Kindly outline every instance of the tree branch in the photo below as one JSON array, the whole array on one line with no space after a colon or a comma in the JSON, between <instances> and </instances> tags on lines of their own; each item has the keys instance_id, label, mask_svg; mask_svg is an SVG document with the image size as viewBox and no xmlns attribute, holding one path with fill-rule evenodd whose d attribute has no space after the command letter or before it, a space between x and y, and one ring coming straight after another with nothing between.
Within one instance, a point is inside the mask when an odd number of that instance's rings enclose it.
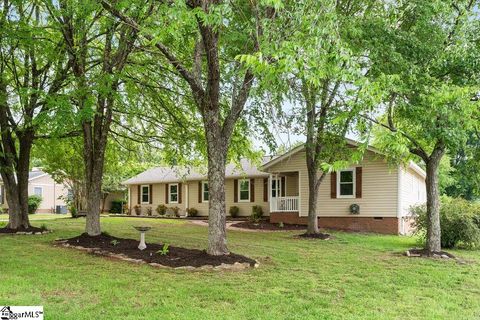
<instances>
[{"instance_id":1,"label":"tree branch","mask_svg":"<svg viewBox=\"0 0 480 320\"><path fill-rule=\"evenodd\" d=\"M160 42L155 42L154 45L165 57L169 62L177 71L187 82L191 88L197 101L201 101L204 94L204 90L201 84L196 80L194 76L175 56L172 52L170 52L169 48ZM133 29L138 32L141 31L139 26L136 21L125 15L111 5L108 1L104 0L100 0L102 6L114 16L122 21ZM154 39L151 35L146 34L142 34L145 39L153 43Z\"/></svg>"}]
</instances>

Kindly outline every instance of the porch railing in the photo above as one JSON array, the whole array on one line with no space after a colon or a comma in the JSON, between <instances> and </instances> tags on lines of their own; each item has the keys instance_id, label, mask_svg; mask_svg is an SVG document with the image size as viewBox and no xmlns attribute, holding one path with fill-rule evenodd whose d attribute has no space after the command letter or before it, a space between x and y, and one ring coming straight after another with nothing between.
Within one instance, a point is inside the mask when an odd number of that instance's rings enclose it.
<instances>
[{"instance_id":1,"label":"porch railing","mask_svg":"<svg viewBox=\"0 0 480 320\"><path fill-rule=\"evenodd\" d=\"M282 197L272 198L271 201L271 212L294 212L299 211L299 197L297 196L285 196L287 197Z\"/></svg>"}]
</instances>

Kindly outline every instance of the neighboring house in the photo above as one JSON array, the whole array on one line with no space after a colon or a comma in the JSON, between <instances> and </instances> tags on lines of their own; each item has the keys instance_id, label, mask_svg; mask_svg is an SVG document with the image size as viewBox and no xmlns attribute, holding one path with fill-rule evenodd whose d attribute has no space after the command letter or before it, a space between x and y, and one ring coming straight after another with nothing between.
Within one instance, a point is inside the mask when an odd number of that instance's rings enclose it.
<instances>
[{"instance_id":1,"label":"neighboring house","mask_svg":"<svg viewBox=\"0 0 480 320\"><path fill-rule=\"evenodd\" d=\"M31 195L37 195L42 197L42 201L37 211L39 213L54 213L58 205L59 206L66 207L66 200L69 195L69 190L67 186L63 184L57 184L49 174L44 172L34 167L29 173L28 194ZM0 179L1 188L0 197L3 208L9 208L6 200L4 187Z\"/></svg>"},{"instance_id":2,"label":"neighboring house","mask_svg":"<svg viewBox=\"0 0 480 320\"><path fill-rule=\"evenodd\" d=\"M29 174L28 195L37 195L43 198L37 213L55 213L57 209L57 206L61 206L62 212L66 212L67 208L66 200L73 196L68 185L56 183L55 181L48 173L44 172L37 168L33 168ZM123 191L109 193L106 197L104 203L102 202L101 206L103 206L104 212L109 212L113 200L117 200L124 199L125 196ZM6 200L5 192L3 184L0 177L0 207L7 209L8 207Z\"/></svg>"},{"instance_id":3,"label":"neighboring house","mask_svg":"<svg viewBox=\"0 0 480 320\"><path fill-rule=\"evenodd\" d=\"M361 162L347 169L327 174L320 187L317 206L320 227L348 230L375 232L391 234L404 234L410 231L411 218L409 214L410 206L425 202L425 172L418 166L412 162L406 167L389 165L382 154L373 148L368 148ZM232 164L227 166L225 191L227 213L231 206L239 206L241 216L250 216L253 205L260 205L272 223L306 224L308 213L308 179L304 147L300 146L284 154L265 162L258 168L245 160L241 161L241 169ZM164 204L170 207L177 206L183 212L188 208L196 208L201 216L208 216L208 184L206 175L176 167L170 168L160 167L148 170L124 182L128 186L129 194L128 207L140 206L143 213L150 207L154 211L159 204ZM353 204L359 205L359 211L356 215L350 211ZM349 140L349 144L355 146L355 142Z\"/></svg>"}]
</instances>

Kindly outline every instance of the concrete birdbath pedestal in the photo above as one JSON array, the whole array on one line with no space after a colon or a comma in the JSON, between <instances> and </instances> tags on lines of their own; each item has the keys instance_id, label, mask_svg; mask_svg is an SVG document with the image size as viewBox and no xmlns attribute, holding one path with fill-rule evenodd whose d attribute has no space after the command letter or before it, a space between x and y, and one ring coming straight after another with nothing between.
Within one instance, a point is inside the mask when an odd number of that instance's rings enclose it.
<instances>
[{"instance_id":1,"label":"concrete birdbath pedestal","mask_svg":"<svg viewBox=\"0 0 480 320\"><path fill-rule=\"evenodd\" d=\"M139 231L140 231L140 243L138 247L138 249L143 250L147 247L145 241L145 234L149 229L150 231L151 227L145 226L134 226L135 229Z\"/></svg>"}]
</instances>

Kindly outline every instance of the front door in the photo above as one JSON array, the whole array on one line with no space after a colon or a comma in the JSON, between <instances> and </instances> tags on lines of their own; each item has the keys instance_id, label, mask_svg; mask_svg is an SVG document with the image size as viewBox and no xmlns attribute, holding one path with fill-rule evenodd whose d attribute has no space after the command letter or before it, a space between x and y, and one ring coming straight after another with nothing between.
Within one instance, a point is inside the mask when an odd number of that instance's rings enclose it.
<instances>
[{"instance_id":1,"label":"front door","mask_svg":"<svg viewBox=\"0 0 480 320\"><path fill-rule=\"evenodd\" d=\"M274 199L281 196L281 179L279 178L272 178L271 183L271 198Z\"/></svg>"}]
</instances>

